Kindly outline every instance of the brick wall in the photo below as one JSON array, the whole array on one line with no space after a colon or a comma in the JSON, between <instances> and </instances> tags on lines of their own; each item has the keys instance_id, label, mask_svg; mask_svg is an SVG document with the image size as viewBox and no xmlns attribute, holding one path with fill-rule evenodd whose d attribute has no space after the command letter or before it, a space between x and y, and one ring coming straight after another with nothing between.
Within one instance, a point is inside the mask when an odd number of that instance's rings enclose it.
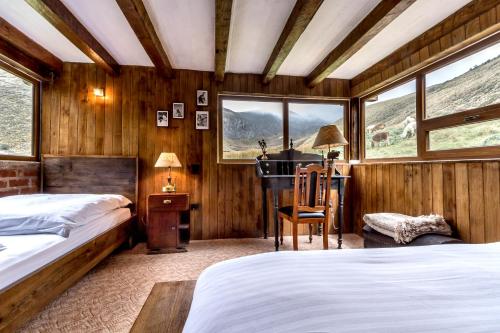
<instances>
[{"instance_id":1,"label":"brick wall","mask_svg":"<svg viewBox=\"0 0 500 333\"><path fill-rule=\"evenodd\" d=\"M40 162L0 161L0 197L11 195L22 194L39 193L40 184Z\"/></svg>"}]
</instances>

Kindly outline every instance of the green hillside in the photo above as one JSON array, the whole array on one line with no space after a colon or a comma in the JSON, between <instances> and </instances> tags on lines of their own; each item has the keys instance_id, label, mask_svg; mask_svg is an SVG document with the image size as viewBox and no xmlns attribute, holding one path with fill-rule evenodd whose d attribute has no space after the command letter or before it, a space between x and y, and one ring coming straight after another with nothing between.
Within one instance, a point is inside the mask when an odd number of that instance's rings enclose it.
<instances>
[{"instance_id":1,"label":"green hillside","mask_svg":"<svg viewBox=\"0 0 500 333\"><path fill-rule=\"evenodd\" d=\"M448 81L429 87L427 91L426 108L428 117L435 117L493 104L500 102L500 56L499 56L471 69L465 73ZM384 124L385 128L380 131L389 132L389 145L383 142L379 148L375 142L375 148L371 147L373 133L365 132L366 142L366 157L371 158L394 157L403 157L416 156L416 137L401 138L404 128L403 121L408 117L415 118L416 102L416 97L413 93L407 95L377 103L372 104L366 107L365 122L367 127L371 125ZM485 122L485 123L431 132L431 150L470 147L488 146L500 144L500 127L498 122Z\"/></svg>"}]
</instances>

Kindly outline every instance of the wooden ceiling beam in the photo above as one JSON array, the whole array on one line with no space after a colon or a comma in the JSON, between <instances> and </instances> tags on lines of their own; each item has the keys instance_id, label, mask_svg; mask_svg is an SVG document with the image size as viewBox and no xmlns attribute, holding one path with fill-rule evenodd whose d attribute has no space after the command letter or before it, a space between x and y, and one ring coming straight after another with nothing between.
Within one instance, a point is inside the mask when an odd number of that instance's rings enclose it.
<instances>
[{"instance_id":1,"label":"wooden ceiling beam","mask_svg":"<svg viewBox=\"0 0 500 333\"><path fill-rule=\"evenodd\" d=\"M57 74L62 73L63 62L47 50L35 42L2 18L0 18L0 38L7 42L3 43L4 47L10 43L12 47L17 48L21 52L35 59L30 62L39 62L42 64L35 66L43 69L44 72L51 71Z\"/></svg>"},{"instance_id":2,"label":"wooden ceiling beam","mask_svg":"<svg viewBox=\"0 0 500 333\"><path fill-rule=\"evenodd\" d=\"M275 77L277 72L299 38L305 30L308 25L321 5L324 0L298 0L295 5L276 44L263 72L263 82L267 84Z\"/></svg>"},{"instance_id":3,"label":"wooden ceiling beam","mask_svg":"<svg viewBox=\"0 0 500 333\"><path fill-rule=\"evenodd\" d=\"M149 57L159 72L168 78L172 78L173 72L169 59L162 45L144 5L142 0L116 0L117 3Z\"/></svg>"},{"instance_id":4,"label":"wooden ceiling beam","mask_svg":"<svg viewBox=\"0 0 500 333\"><path fill-rule=\"evenodd\" d=\"M457 11L419 36L409 42L355 77L351 80L352 86L358 85L369 78L400 62L405 58L413 54L428 45L440 40L440 38L450 33L459 28L471 20L476 18L498 6L498 0L474 0Z\"/></svg>"},{"instance_id":5,"label":"wooden ceiling beam","mask_svg":"<svg viewBox=\"0 0 500 333\"><path fill-rule=\"evenodd\" d=\"M108 74L118 74L120 69L119 65L116 61L106 50L63 4L60 0L24 0L33 8L67 38L86 55L99 66L105 70Z\"/></svg>"},{"instance_id":6,"label":"wooden ceiling beam","mask_svg":"<svg viewBox=\"0 0 500 333\"><path fill-rule=\"evenodd\" d=\"M49 81L51 79L53 71L44 64L38 60L25 53L4 39L0 38L0 62L6 64L10 67L17 71L21 72L37 80L45 81Z\"/></svg>"},{"instance_id":7,"label":"wooden ceiling beam","mask_svg":"<svg viewBox=\"0 0 500 333\"><path fill-rule=\"evenodd\" d=\"M417 0L382 0L349 34L338 46L334 48L320 64L310 73L306 79L308 86L312 87L318 84L343 64L358 51L369 41L414 3Z\"/></svg>"},{"instance_id":8,"label":"wooden ceiling beam","mask_svg":"<svg viewBox=\"0 0 500 333\"><path fill-rule=\"evenodd\" d=\"M215 77L216 81L221 82L224 80L225 69L226 65L227 52L230 29L232 6L233 0L216 0L216 6L215 15L216 19L215 24Z\"/></svg>"}]
</instances>

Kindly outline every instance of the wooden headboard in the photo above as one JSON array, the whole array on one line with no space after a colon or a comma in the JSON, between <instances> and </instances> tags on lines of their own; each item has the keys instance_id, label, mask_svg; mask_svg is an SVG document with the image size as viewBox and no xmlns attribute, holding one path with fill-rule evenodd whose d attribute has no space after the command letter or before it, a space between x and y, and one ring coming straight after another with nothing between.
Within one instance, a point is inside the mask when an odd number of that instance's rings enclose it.
<instances>
[{"instance_id":1,"label":"wooden headboard","mask_svg":"<svg viewBox=\"0 0 500 333\"><path fill-rule=\"evenodd\" d=\"M120 194L128 198L137 205L138 168L138 157L107 156L64 156L42 155L42 192L46 193L61 194L83 193L104 194Z\"/></svg>"}]
</instances>

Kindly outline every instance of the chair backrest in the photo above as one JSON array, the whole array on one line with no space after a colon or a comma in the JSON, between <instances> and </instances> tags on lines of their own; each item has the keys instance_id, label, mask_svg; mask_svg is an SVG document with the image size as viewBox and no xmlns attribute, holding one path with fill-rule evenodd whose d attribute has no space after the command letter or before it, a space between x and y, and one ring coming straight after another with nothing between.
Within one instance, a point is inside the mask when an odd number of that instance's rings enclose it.
<instances>
[{"instance_id":1,"label":"chair backrest","mask_svg":"<svg viewBox=\"0 0 500 333\"><path fill-rule=\"evenodd\" d=\"M329 215L329 208L332 168L329 164L326 168L319 164L310 164L303 168L299 164L296 168L294 191L294 197L293 214L297 215L299 211L304 212L311 212L326 211L327 215Z\"/></svg>"}]
</instances>

